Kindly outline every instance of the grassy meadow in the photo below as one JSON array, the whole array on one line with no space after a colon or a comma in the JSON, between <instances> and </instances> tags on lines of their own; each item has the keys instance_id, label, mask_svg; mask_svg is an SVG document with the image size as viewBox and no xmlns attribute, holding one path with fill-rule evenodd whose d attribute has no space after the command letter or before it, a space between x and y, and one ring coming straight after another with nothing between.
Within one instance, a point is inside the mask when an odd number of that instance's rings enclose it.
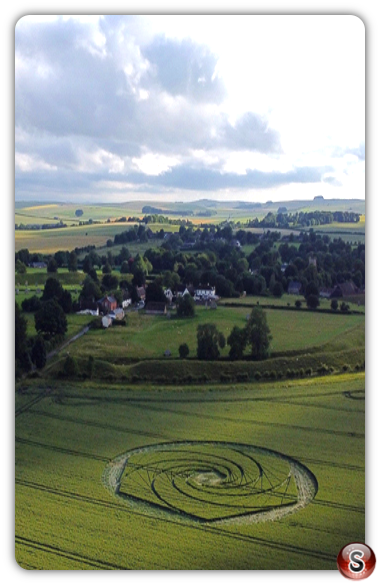
<instances>
[{"instance_id":1,"label":"grassy meadow","mask_svg":"<svg viewBox=\"0 0 380 585\"><path fill-rule=\"evenodd\" d=\"M128 569L302 569L335 570L337 554L344 543L364 539L364 373L322 378L252 385L167 388L158 386L148 392L145 388L115 387L93 383L49 385L37 380L22 384L16 394L16 560L25 569L107 570ZM201 526L194 522L184 522L180 516L168 519L151 509L139 508L107 491L102 483L103 470L114 457L130 450L159 443L187 440L240 443L263 447L282 453L307 467L317 480L318 488L316 496L305 508L276 521ZM195 509L187 493L178 492L176 504L179 509ZM181 455L188 468L198 470L190 449ZM238 454L232 464L244 466L244 462ZM208 448L208 461L211 466L215 454Z\"/></svg>"},{"instance_id":2,"label":"grassy meadow","mask_svg":"<svg viewBox=\"0 0 380 585\"><path fill-rule=\"evenodd\" d=\"M202 306L197 308L195 318L191 319L172 317L144 315L144 311L132 311L128 313L127 326L107 329L92 329L74 350L77 357L99 356L112 362L123 358L144 359L158 359L164 355L165 350L169 349L174 357L178 357L178 346L186 340L190 350L189 357L195 357L197 344L197 326L201 323L215 323L220 331L227 337L235 325L243 328L250 310L244 307L240 308L220 307L215 311ZM271 347L273 352L306 351L310 348L328 343L339 343L351 332L362 345L364 341L364 319L362 315L336 315L307 311L286 311L266 309L267 320L273 336ZM229 349L227 345L221 351L221 356L227 356Z\"/></svg>"}]
</instances>

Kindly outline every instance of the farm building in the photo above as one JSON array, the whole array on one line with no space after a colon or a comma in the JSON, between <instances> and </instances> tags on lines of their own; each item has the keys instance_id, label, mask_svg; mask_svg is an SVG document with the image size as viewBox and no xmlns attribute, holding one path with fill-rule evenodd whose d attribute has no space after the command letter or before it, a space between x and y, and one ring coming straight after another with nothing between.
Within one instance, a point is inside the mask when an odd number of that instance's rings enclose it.
<instances>
[{"instance_id":1,"label":"farm building","mask_svg":"<svg viewBox=\"0 0 380 585\"><path fill-rule=\"evenodd\" d=\"M190 286L185 286L187 285L180 284L179 286L178 284L176 291L176 295L177 297L181 297L187 294L189 295L193 295L194 293L194 288Z\"/></svg>"},{"instance_id":2,"label":"farm building","mask_svg":"<svg viewBox=\"0 0 380 585\"><path fill-rule=\"evenodd\" d=\"M331 288L322 287L319 292L319 296L322 298L330 298L333 291L333 289Z\"/></svg>"},{"instance_id":3,"label":"farm building","mask_svg":"<svg viewBox=\"0 0 380 585\"><path fill-rule=\"evenodd\" d=\"M215 287L211 286L199 286L195 288L194 292L194 296L197 297L207 299L214 298L215 296Z\"/></svg>"},{"instance_id":4,"label":"farm building","mask_svg":"<svg viewBox=\"0 0 380 585\"><path fill-rule=\"evenodd\" d=\"M299 281L291 281L288 286L288 294L294 294L298 295L301 293L302 285Z\"/></svg>"},{"instance_id":5,"label":"farm building","mask_svg":"<svg viewBox=\"0 0 380 585\"><path fill-rule=\"evenodd\" d=\"M146 314L161 315L165 315L167 312L166 304L162 302L148 302L146 306Z\"/></svg>"},{"instance_id":6,"label":"farm building","mask_svg":"<svg viewBox=\"0 0 380 585\"><path fill-rule=\"evenodd\" d=\"M76 313L76 314L81 315L86 315L99 316L99 309L97 306L96 310L86 309L81 310Z\"/></svg>"},{"instance_id":7,"label":"farm building","mask_svg":"<svg viewBox=\"0 0 380 585\"><path fill-rule=\"evenodd\" d=\"M112 320L109 315L106 315L102 317L102 326L103 328L107 328L112 325Z\"/></svg>"},{"instance_id":8,"label":"farm building","mask_svg":"<svg viewBox=\"0 0 380 585\"><path fill-rule=\"evenodd\" d=\"M132 303L132 299L130 294L127 290L123 290L123 292L122 307L124 309L131 305Z\"/></svg>"},{"instance_id":9,"label":"farm building","mask_svg":"<svg viewBox=\"0 0 380 585\"><path fill-rule=\"evenodd\" d=\"M351 281L336 285L331 293L330 298L348 297L349 296L360 294L361 290L360 292L359 288Z\"/></svg>"},{"instance_id":10,"label":"farm building","mask_svg":"<svg viewBox=\"0 0 380 585\"><path fill-rule=\"evenodd\" d=\"M122 320L124 317L124 310L121 308L116 308L107 315L113 320L115 319L118 320Z\"/></svg>"},{"instance_id":11,"label":"farm building","mask_svg":"<svg viewBox=\"0 0 380 585\"><path fill-rule=\"evenodd\" d=\"M169 288L165 290L164 293L166 297L170 304L171 302L172 304L173 296L174 296L173 293L170 288Z\"/></svg>"},{"instance_id":12,"label":"farm building","mask_svg":"<svg viewBox=\"0 0 380 585\"><path fill-rule=\"evenodd\" d=\"M46 269L47 267L47 263L43 262L31 262L33 263L29 263L29 267L33 268L42 269Z\"/></svg>"},{"instance_id":13,"label":"farm building","mask_svg":"<svg viewBox=\"0 0 380 585\"><path fill-rule=\"evenodd\" d=\"M143 301L145 300L146 294L145 287L143 286L139 287L136 287L137 294L140 300Z\"/></svg>"},{"instance_id":14,"label":"farm building","mask_svg":"<svg viewBox=\"0 0 380 585\"><path fill-rule=\"evenodd\" d=\"M239 240L235 239L232 239L230 243L231 245L232 246L238 249L240 249L241 248L241 244Z\"/></svg>"},{"instance_id":15,"label":"farm building","mask_svg":"<svg viewBox=\"0 0 380 585\"><path fill-rule=\"evenodd\" d=\"M107 313L117 308L117 300L111 295L107 295L98 301L98 303L99 307L102 312Z\"/></svg>"}]
</instances>

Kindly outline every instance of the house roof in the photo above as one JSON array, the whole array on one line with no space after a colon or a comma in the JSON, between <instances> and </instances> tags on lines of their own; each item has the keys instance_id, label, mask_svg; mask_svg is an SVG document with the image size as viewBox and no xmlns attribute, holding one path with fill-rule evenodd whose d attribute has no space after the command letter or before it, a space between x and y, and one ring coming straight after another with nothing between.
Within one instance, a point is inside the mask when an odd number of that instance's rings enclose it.
<instances>
[{"instance_id":1,"label":"house roof","mask_svg":"<svg viewBox=\"0 0 380 585\"><path fill-rule=\"evenodd\" d=\"M334 290L339 289L342 293L343 297L344 296L354 295L358 293L358 289L352 281L347 282L337 285L334 289Z\"/></svg>"},{"instance_id":2,"label":"house roof","mask_svg":"<svg viewBox=\"0 0 380 585\"><path fill-rule=\"evenodd\" d=\"M180 285L177 285L176 290L178 292L184 292L186 289L187 288L186 285L182 284L178 284Z\"/></svg>"},{"instance_id":3,"label":"house roof","mask_svg":"<svg viewBox=\"0 0 380 585\"><path fill-rule=\"evenodd\" d=\"M208 286L198 285L199 286L195 287L195 290L202 290L211 291L215 290L215 286L211 286L207 285Z\"/></svg>"},{"instance_id":4,"label":"house roof","mask_svg":"<svg viewBox=\"0 0 380 585\"><path fill-rule=\"evenodd\" d=\"M111 303L117 302L115 298L111 295L106 295L97 302L101 304L107 301Z\"/></svg>"},{"instance_id":5,"label":"house roof","mask_svg":"<svg viewBox=\"0 0 380 585\"><path fill-rule=\"evenodd\" d=\"M298 281L291 281L288 286L288 291L291 290L300 290L302 288L302 284Z\"/></svg>"}]
</instances>

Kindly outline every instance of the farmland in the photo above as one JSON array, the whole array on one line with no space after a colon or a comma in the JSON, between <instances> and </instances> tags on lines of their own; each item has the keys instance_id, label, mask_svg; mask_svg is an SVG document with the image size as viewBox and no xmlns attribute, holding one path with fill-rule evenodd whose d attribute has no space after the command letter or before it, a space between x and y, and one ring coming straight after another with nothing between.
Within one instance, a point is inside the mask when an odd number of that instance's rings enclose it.
<instances>
[{"instance_id":1,"label":"farmland","mask_svg":"<svg viewBox=\"0 0 380 585\"><path fill-rule=\"evenodd\" d=\"M104 248L107 240L134 224L116 221L123 217L143 218L142 208L146 205L159 205L164 216L173 219L189 220L196 225L203 223L216 225L224 221L245 222L255 217L262 219L267 213L277 211L278 204L269 202L262 206L247 206L238 202L214 202L205 200L186 204L174 203L161 204L146 202L129 202L124 204L104 205L80 205L84 215L77 217L75 213L77 205L59 203L42 205L18 204L15 210L15 223L19 225L55 223L62 221L67 228L38 230L28 229L16 230L15 237L16 251L26 247L32 252L40 252L46 254L52 254L59 250L71 250L74 241L77 248L92 245ZM355 211L362 214L362 220L357 224L333 224L316 228L317 233L327 233L333 237L340 237L346 241L364 242L365 220L365 205L363 201L327 200L323 202L286 202L289 211L314 211L322 208L333 211L337 209ZM162 228L166 231L177 231L178 227L168 224L151 224L151 229L155 231ZM279 229L281 235L288 235L295 230ZM254 233L262 233L262 228L251 228ZM82 225L78 223L90 221L94 223ZM207 215L211 210L213 215Z\"/></svg>"},{"instance_id":2,"label":"farmland","mask_svg":"<svg viewBox=\"0 0 380 585\"><path fill-rule=\"evenodd\" d=\"M365 274L364 223L323 225L289 240L289 230L280 230L283 237L258 229L257 235L233 244L239 225L220 225L225 220L242 221L277 210L275 203L258 208L205 202L190 203L182 219L218 224L203 233L181 225L180 238L153 232L179 230L178 222L152 223L148 239L145 226L130 240L107 241L134 224L116 220L122 216L141 216L141 202L112 206L84 206L81 226L74 205L55 204L16 206L16 223L64 221L68 228L16 230L16 249L29 248L16 255L16 303L20 308L24 299L41 295L48 277L55 277L76 303L80 292L91 303L103 295L134 299L122 319L103 329L100 317L77 314L79 303L66 309L67 334L43 337L48 360L40 366L33 308L24 306L19 322L24 344L16 357L16 560L25 569L102 570L135 569L336 569L336 556L344 543L364 540L365 344ZM174 304L168 302L163 315L152 315L138 303L137 288L146 283L146 305L167 287L179 295L178 283L214 283L218 302L196 301L193 316L179 317ZM268 359L255 360L246 327L252 308L263 307L271 337ZM217 326L220 349L219 357L204 359L198 350L197 326ZM96 250L78 250L73 271L68 254L56 254L57 273L29 266L36 259L50 262L49 253L96 244ZM353 279L357 282L334 308L324 289ZM245 345L237 358L228 339L234 327L244 335ZM302 296L286 293L293 278L302 280ZM163 211L178 221L180 204L168 203ZM350 209L363 213L363 202L351 202ZM179 346L187 343L188 355L179 357ZM58 306L64 296L55 282ZM333 239L338 231L344 241L355 242L350 245ZM307 209L305 201L288 210ZM323 204L318 201L309 203L314 210ZM315 296L320 305L308 302Z\"/></svg>"},{"instance_id":3,"label":"farmland","mask_svg":"<svg viewBox=\"0 0 380 585\"><path fill-rule=\"evenodd\" d=\"M93 329L74 350L77 357L99 356L112 362L123 358L144 359L160 359L167 348L174 356L178 357L178 346L185 338L189 346L192 358L196 353L196 333L198 323L216 323L220 331L227 337L234 325L244 326L249 309L243 308L219 307L216 312L203 307L198 307L194 319L167 318L158 316L145 315L139 312L128 312L128 326L111 330ZM291 313L291 320L289 324L289 311L266 310L267 318L273 335L272 352L301 351L305 352L310 348L330 342L340 343L350 332L354 334L356 344L363 345L364 320L362 315L335 315L304 311L295 311ZM222 350L222 356L228 356L228 346ZM307 331L307 340L304 339Z\"/></svg>"},{"instance_id":4,"label":"farmland","mask_svg":"<svg viewBox=\"0 0 380 585\"><path fill-rule=\"evenodd\" d=\"M167 388L158 386L148 391L144 388L103 386L89 381L84 384L46 385L39 379L20 386L16 395L16 560L26 569L278 569L336 569L336 556L343 543L364 538L364 375L360 373L322 378L252 385ZM222 457L229 460L222 466L242 467L247 475L253 474L252 465L237 446L235 453L230 445L246 445L279 453L305 467L317 480L317 491L308 505L275 521L239 522L200 525L178 514L167 518L158 508L134 505L105 489L102 478L109 463L119 454L154 445L190 441L190 445L182 447L181 460L190 474L197 476L206 464L206 483L201 486L202 494L219 489L215 502L221 504L218 514L231 514L231 505L242 506L242 495L234 502L232 486L222 479L211 487L207 480L212 481ZM286 460L276 460L257 450L255 455L266 473L266 482L273 481L273 474L286 474ZM185 493L176 490L175 508L199 514L199 506L190 497L192 487L185 482ZM247 507L267 507L279 501L275 493L261 496L262 503L250 502ZM154 494L146 485L140 496L155 504ZM146 456L150 467L157 465L159 447L155 454ZM132 480L123 475L123 491L131 490ZM210 518L215 516L215 508L201 508ZM295 485L289 487L287 498L295 499ZM178 462L178 455L171 455L172 470ZM221 451L220 442L229 443L229 451ZM224 488L231 494L228 507Z\"/></svg>"}]
</instances>

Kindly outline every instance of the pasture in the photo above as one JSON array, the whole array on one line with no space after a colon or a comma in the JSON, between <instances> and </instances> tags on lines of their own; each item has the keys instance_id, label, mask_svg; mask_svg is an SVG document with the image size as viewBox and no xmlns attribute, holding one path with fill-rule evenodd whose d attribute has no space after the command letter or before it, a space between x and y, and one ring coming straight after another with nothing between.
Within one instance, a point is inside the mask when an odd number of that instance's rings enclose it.
<instances>
[{"instance_id":1,"label":"pasture","mask_svg":"<svg viewBox=\"0 0 380 585\"><path fill-rule=\"evenodd\" d=\"M89 381L77 385L64 382L46 385L40 380L23 381L16 392L16 560L24 569L229 569L290 569L336 570L336 557L343 544L364 538L364 373L322 378L250 385L186 387L156 387L152 389L100 385ZM119 468L121 487L116 494L105 481L110 465L126 458L125 469ZM307 501L300 492L300 472L315 480ZM261 514L276 511L274 518Z\"/></svg>"},{"instance_id":2,"label":"pasture","mask_svg":"<svg viewBox=\"0 0 380 585\"><path fill-rule=\"evenodd\" d=\"M144 311L132 311L128 313L127 326L107 329L95 329L90 331L73 350L76 357L86 357L92 355L111 362L121 362L123 357L129 359L158 359L163 357L165 350L169 349L174 357L178 357L178 346L186 340L190 350L190 357L195 357L197 344L197 326L201 323L215 323L220 331L227 337L235 325L243 327L250 309L245 307L235 308L219 306L216 311L201 306L196 309L196 318L177 318L174 313L172 317L144 315ZM341 344L346 336L354 337L348 344L364 345L364 315L354 315L329 314L307 311L286 311L267 309L266 315L273 337L271 346L272 352L306 352L312 348L329 343ZM229 349L227 345L221 352L221 356L227 356Z\"/></svg>"}]
</instances>

